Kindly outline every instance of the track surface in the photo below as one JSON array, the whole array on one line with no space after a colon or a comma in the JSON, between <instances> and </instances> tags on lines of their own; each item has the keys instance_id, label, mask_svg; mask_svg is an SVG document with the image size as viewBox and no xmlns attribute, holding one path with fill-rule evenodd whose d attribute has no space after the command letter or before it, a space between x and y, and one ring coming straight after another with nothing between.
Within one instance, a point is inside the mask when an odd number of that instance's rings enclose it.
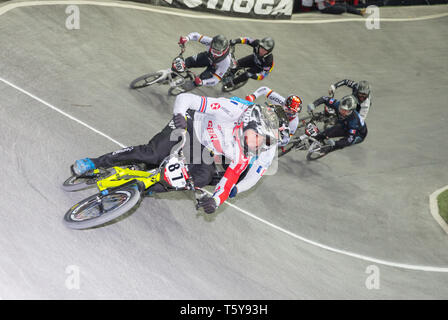
<instances>
[{"instance_id":1,"label":"track surface","mask_svg":"<svg viewBox=\"0 0 448 320\"><path fill-rule=\"evenodd\" d=\"M329 84L344 78L369 80L373 87L373 106L368 117L369 136L363 144L332 154L315 163L306 163L304 154L293 153L280 160L277 174L265 177L256 188L232 201L236 206L297 235L338 249L396 263L448 268L448 238L428 212L428 195L448 182L446 89L448 85L448 18L409 22L381 22L381 30L367 30L362 22L300 25L194 19L129 9L81 5L81 30L65 29L65 5L16 8L0 16L0 77L31 93L126 145L144 144L170 120L173 99L163 87L138 91L128 91L129 81L143 73L167 67L178 50L176 43L180 34L195 31L211 35L223 32L230 38L242 35L262 37L268 34L277 39L274 73L261 83L251 82L237 93L242 96L261 85L267 85L284 94L299 93L307 103L326 92ZM374 298L448 298L448 273L411 270L369 262L309 244L251 218L235 208L224 205L212 218L197 214L186 194L169 194L144 199L136 212L118 223L87 231L71 231L62 226L62 216L70 206L91 193L87 192L68 194L60 190L60 183L69 175L69 165L77 158L99 155L120 148L116 144L8 85L0 81L0 145L2 174L0 212L0 297L18 299L136 298L141 299L245 299ZM373 263L380 269L380 290L368 290L365 285L367 267ZM67 267L72 265L80 267L80 290L66 289ZM397 15L419 13L413 8L396 8ZM219 89L201 89L200 94L221 96ZM202 49L199 44L190 44L187 53L192 54ZM448 12L448 6L436 6L433 13ZM240 55L250 51L241 46Z\"/></svg>"}]
</instances>

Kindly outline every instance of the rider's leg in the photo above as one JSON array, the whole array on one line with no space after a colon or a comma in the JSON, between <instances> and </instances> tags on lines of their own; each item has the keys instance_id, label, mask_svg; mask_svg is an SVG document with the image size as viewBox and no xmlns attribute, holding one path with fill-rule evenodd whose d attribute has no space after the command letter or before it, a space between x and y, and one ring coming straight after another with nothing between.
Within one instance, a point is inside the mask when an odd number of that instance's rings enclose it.
<instances>
[{"instance_id":1,"label":"rider's leg","mask_svg":"<svg viewBox=\"0 0 448 320\"><path fill-rule=\"evenodd\" d=\"M332 149L332 150L336 150L340 149L356 144L362 143L367 135L367 130L366 128L365 133L361 134L352 135L346 136L339 140L335 142L335 144Z\"/></svg>"},{"instance_id":2,"label":"rider's leg","mask_svg":"<svg viewBox=\"0 0 448 320\"><path fill-rule=\"evenodd\" d=\"M193 56L189 57L185 59L185 64L187 68L192 68L207 67L211 65L211 62L207 51L205 51Z\"/></svg>"},{"instance_id":3,"label":"rider's leg","mask_svg":"<svg viewBox=\"0 0 448 320\"><path fill-rule=\"evenodd\" d=\"M200 74L199 77L201 80L205 80L210 79L216 76L215 71L216 73L216 68L212 67L214 66L210 66ZM219 78L218 78L219 80L221 79Z\"/></svg>"},{"instance_id":4,"label":"rider's leg","mask_svg":"<svg viewBox=\"0 0 448 320\"><path fill-rule=\"evenodd\" d=\"M255 70L256 66L255 64L253 55L249 55L238 60L238 67L241 68L251 68L250 72L252 73L256 73L260 72ZM248 80L249 78L248 72L245 72L233 80L233 84L235 85L244 81Z\"/></svg>"},{"instance_id":5,"label":"rider's leg","mask_svg":"<svg viewBox=\"0 0 448 320\"><path fill-rule=\"evenodd\" d=\"M201 188L210 184L211 183L216 172L216 169L213 163L211 164L199 163L201 164L189 164L189 173L193 180L195 187ZM154 193L159 193L168 191L162 184L158 183L147 189L146 195L150 195Z\"/></svg>"},{"instance_id":6,"label":"rider's leg","mask_svg":"<svg viewBox=\"0 0 448 320\"><path fill-rule=\"evenodd\" d=\"M238 60L237 62L237 66L240 68L251 68L255 66L254 58L253 54L252 54Z\"/></svg>"},{"instance_id":7,"label":"rider's leg","mask_svg":"<svg viewBox=\"0 0 448 320\"><path fill-rule=\"evenodd\" d=\"M338 123L337 124L331 127L327 128L323 131L318 134L315 138L320 141L322 141L328 138L341 137L346 135L346 133L342 125L343 124Z\"/></svg>"},{"instance_id":8,"label":"rider's leg","mask_svg":"<svg viewBox=\"0 0 448 320\"><path fill-rule=\"evenodd\" d=\"M148 144L124 148L120 150L100 156L100 157L91 159L96 168L101 167L107 168L116 165L139 163L144 163L148 165L159 165L164 158L170 154L172 149L181 139L180 135L181 131L175 128L173 123L171 120L162 131L154 136L148 143ZM192 117L187 117L187 129L190 134L194 131Z\"/></svg>"}]
</instances>

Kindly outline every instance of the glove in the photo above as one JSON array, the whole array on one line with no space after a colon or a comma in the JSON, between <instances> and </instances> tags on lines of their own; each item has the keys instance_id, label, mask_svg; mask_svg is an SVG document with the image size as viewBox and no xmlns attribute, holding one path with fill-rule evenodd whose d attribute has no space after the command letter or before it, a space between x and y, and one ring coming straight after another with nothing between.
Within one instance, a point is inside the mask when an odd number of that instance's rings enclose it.
<instances>
[{"instance_id":1,"label":"glove","mask_svg":"<svg viewBox=\"0 0 448 320\"><path fill-rule=\"evenodd\" d=\"M187 37L183 36L181 36L178 43L180 45L185 45L189 40Z\"/></svg>"},{"instance_id":2,"label":"glove","mask_svg":"<svg viewBox=\"0 0 448 320\"><path fill-rule=\"evenodd\" d=\"M186 117L181 114L175 114L173 117L173 121L176 128L181 129L185 129L187 128L187 124Z\"/></svg>"},{"instance_id":3,"label":"glove","mask_svg":"<svg viewBox=\"0 0 448 320\"><path fill-rule=\"evenodd\" d=\"M332 97L334 96L335 92L336 89L334 85L332 84L330 87L329 91L329 95Z\"/></svg>"},{"instance_id":4,"label":"glove","mask_svg":"<svg viewBox=\"0 0 448 320\"><path fill-rule=\"evenodd\" d=\"M308 104L307 108L309 113L314 111L315 109L315 107L313 103L309 103L311 104Z\"/></svg>"},{"instance_id":5,"label":"glove","mask_svg":"<svg viewBox=\"0 0 448 320\"><path fill-rule=\"evenodd\" d=\"M231 190L229 194L229 198L234 198L236 195L238 191L236 186L234 186Z\"/></svg>"},{"instance_id":6,"label":"glove","mask_svg":"<svg viewBox=\"0 0 448 320\"><path fill-rule=\"evenodd\" d=\"M203 208L205 213L207 214L211 214L214 213L217 207L217 205L215 200L213 197L205 196L205 197L199 200L198 201L198 208L202 207Z\"/></svg>"},{"instance_id":7,"label":"glove","mask_svg":"<svg viewBox=\"0 0 448 320\"><path fill-rule=\"evenodd\" d=\"M194 80L195 87L196 86L202 86L202 81L200 77L196 76Z\"/></svg>"},{"instance_id":8,"label":"glove","mask_svg":"<svg viewBox=\"0 0 448 320\"><path fill-rule=\"evenodd\" d=\"M252 102L256 99L256 98L254 94L251 94L247 96L246 95L245 100Z\"/></svg>"},{"instance_id":9,"label":"glove","mask_svg":"<svg viewBox=\"0 0 448 320\"><path fill-rule=\"evenodd\" d=\"M233 46L238 43L242 41L239 39L231 39L230 41L230 45Z\"/></svg>"}]
</instances>

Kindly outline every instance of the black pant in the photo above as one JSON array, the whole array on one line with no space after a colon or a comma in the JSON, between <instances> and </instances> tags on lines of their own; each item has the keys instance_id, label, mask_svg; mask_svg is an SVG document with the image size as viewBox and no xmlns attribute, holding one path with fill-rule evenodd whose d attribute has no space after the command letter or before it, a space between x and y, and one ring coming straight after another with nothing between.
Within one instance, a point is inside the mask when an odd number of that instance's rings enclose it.
<instances>
[{"instance_id":1,"label":"black pant","mask_svg":"<svg viewBox=\"0 0 448 320\"><path fill-rule=\"evenodd\" d=\"M117 165L121 165L143 163L150 167L157 167L172 152L172 148L178 144L181 140L179 129L175 129L173 121L170 121L161 132L155 135L147 144L137 146L129 147L91 159L97 168L99 167L108 168ZM213 162L202 159L202 155L207 153L197 138L194 132L192 114L194 117L194 113L190 113L187 119L188 144L185 144L184 153L189 164L188 167L194 183L198 187L203 187L207 185L211 182L216 170ZM155 191L163 191L158 189Z\"/></svg>"},{"instance_id":2,"label":"black pant","mask_svg":"<svg viewBox=\"0 0 448 320\"><path fill-rule=\"evenodd\" d=\"M195 55L197 56L192 56L185 59L185 64L187 68L195 68L206 67L208 68L199 75L199 76L201 80L209 79L214 76L212 75L215 73L216 69L213 63L210 59L209 55L207 51L205 51Z\"/></svg>"},{"instance_id":3,"label":"black pant","mask_svg":"<svg viewBox=\"0 0 448 320\"><path fill-rule=\"evenodd\" d=\"M364 140L367 135L367 127L363 130L355 135L354 136L348 135L347 130L341 123L338 123L334 126L326 129L321 136L322 137L334 138L335 137L343 137L343 138L335 142L334 150L343 148L351 145L360 143Z\"/></svg>"},{"instance_id":4,"label":"black pant","mask_svg":"<svg viewBox=\"0 0 448 320\"><path fill-rule=\"evenodd\" d=\"M234 85L247 80L249 79L249 77L248 73L255 74L259 73L263 71L263 69L256 65L253 55L249 55L238 60L238 67L241 68L248 68L245 73L242 74L235 79L233 81Z\"/></svg>"}]
</instances>

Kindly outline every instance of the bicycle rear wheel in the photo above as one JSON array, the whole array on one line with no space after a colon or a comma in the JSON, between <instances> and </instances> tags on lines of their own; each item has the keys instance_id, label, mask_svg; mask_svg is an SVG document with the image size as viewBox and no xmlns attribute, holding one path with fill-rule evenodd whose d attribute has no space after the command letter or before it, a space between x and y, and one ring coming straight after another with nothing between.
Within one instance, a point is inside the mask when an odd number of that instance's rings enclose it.
<instances>
[{"instance_id":1,"label":"bicycle rear wheel","mask_svg":"<svg viewBox=\"0 0 448 320\"><path fill-rule=\"evenodd\" d=\"M160 81L164 78L164 76L163 72L154 72L156 73L152 73L144 75L138 78L137 78L131 82L129 87L132 89L138 89L146 87L154 84L159 82Z\"/></svg>"},{"instance_id":2,"label":"bicycle rear wheel","mask_svg":"<svg viewBox=\"0 0 448 320\"><path fill-rule=\"evenodd\" d=\"M137 184L131 184L107 193L99 193L91 196L76 204L68 210L64 217L63 222L68 228L75 229L85 229L95 227L106 223L115 219L131 210L138 202L140 200L141 194L140 190Z\"/></svg>"}]
</instances>

